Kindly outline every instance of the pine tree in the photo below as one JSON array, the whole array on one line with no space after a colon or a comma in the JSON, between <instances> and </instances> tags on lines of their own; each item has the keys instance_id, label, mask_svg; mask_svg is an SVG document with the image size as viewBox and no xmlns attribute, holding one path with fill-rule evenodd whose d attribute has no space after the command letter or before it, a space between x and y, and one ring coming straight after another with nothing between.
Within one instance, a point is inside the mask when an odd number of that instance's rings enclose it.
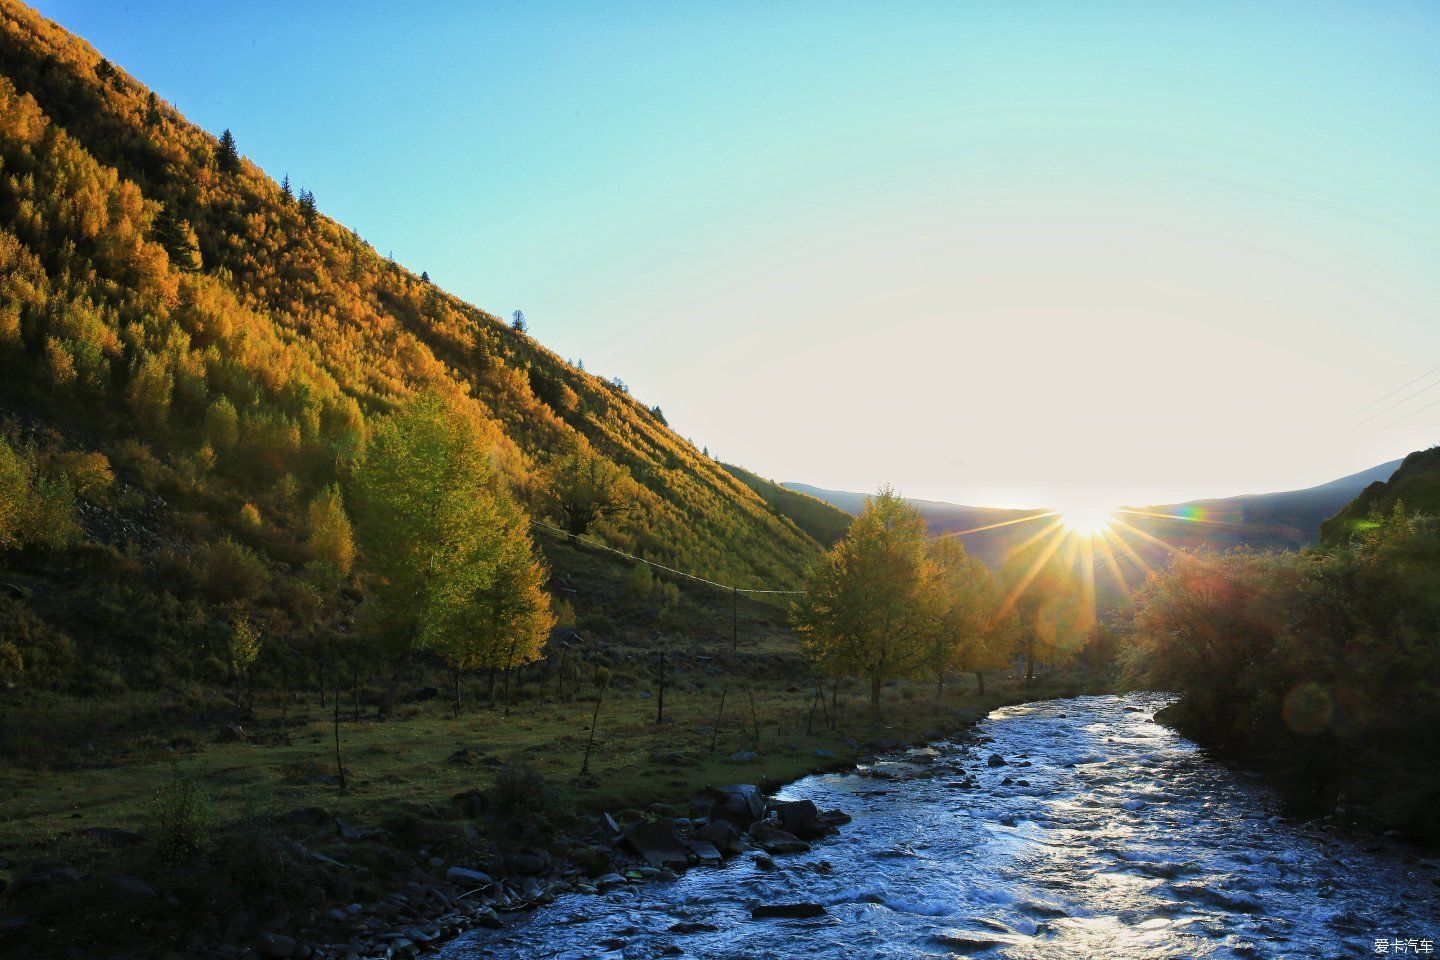
<instances>
[{"instance_id":1,"label":"pine tree","mask_svg":"<svg viewBox=\"0 0 1440 960\"><path fill-rule=\"evenodd\" d=\"M237 173L240 169L240 159L236 145L235 139L231 131L227 128L223 132L220 138L217 156L217 166L223 173Z\"/></svg>"},{"instance_id":2,"label":"pine tree","mask_svg":"<svg viewBox=\"0 0 1440 960\"><path fill-rule=\"evenodd\" d=\"M284 202L288 204L294 202L294 197L290 181L287 173L282 179L281 190Z\"/></svg>"},{"instance_id":3,"label":"pine tree","mask_svg":"<svg viewBox=\"0 0 1440 960\"><path fill-rule=\"evenodd\" d=\"M145 123L151 127L159 127L163 122L163 116L160 110L157 95L152 90L147 97L147 101Z\"/></svg>"},{"instance_id":4,"label":"pine tree","mask_svg":"<svg viewBox=\"0 0 1440 960\"><path fill-rule=\"evenodd\" d=\"M316 206L313 192L306 190L302 190L299 195L299 206L302 215L307 222L313 222L316 215Z\"/></svg>"},{"instance_id":5,"label":"pine tree","mask_svg":"<svg viewBox=\"0 0 1440 960\"><path fill-rule=\"evenodd\" d=\"M164 247L171 262L180 270L193 272L201 268L201 260L198 248L198 240L193 229L187 222L175 215L167 203L154 221L154 239Z\"/></svg>"},{"instance_id":6,"label":"pine tree","mask_svg":"<svg viewBox=\"0 0 1440 960\"><path fill-rule=\"evenodd\" d=\"M515 310L512 315L512 329L519 333L525 333L527 330L527 322L523 311L519 310Z\"/></svg>"}]
</instances>

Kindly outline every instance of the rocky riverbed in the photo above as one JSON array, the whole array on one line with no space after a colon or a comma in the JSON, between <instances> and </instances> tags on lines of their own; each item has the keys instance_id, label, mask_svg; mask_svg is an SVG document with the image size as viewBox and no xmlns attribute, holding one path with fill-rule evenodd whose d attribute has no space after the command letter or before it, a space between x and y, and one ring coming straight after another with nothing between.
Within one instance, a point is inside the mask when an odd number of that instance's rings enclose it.
<instances>
[{"instance_id":1,"label":"rocky riverbed","mask_svg":"<svg viewBox=\"0 0 1440 960\"><path fill-rule=\"evenodd\" d=\"M1440 938L1440 864L1392 841L1355 835L1328 823L1298 824L1281 817L1273 795L1250 777L1208 759L1198 748L1151 718L1167 697L1139 694L1045 702L997 710L962 741L897 753L853 773L810 777L789 786L772 803L741 786L699 797L693 814L628 828L607 823L603 839L629 867L592 878L564 877L501 893L555 901L531 913L484 918L495 928L471 931L440 949L449 960L492 958L815 957L1358 957L1379 951L1418 953ZM678 873L682 860L704 865Z\"/></svg>"}]
</instances>

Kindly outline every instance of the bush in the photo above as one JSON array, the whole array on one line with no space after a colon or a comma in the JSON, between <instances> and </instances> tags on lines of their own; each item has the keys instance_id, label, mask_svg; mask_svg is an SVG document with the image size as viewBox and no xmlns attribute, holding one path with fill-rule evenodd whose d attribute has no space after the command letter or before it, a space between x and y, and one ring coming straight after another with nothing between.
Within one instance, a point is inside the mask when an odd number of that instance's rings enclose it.
<instances>
[{"instance_id":1,"label":"bush","mask_svg":"<svg viewBox=\"0 0 1440 960\"><path fill-rule=\"evenodd\" d=\"M152 810L152 838L157 858L165 863L173 864L185 861L201 853L208 841L214 821L209 799L193 780L176 771L170 780L157 791Z\"/></svg>"},{"instance_id":2,"label":"bush","mask_svg":"<svg viewBox=\"0 0 1440 960\"><path fill-rule=\"evenodd\" d=\"M500 769L494 783L486 795L487 804L497 828L512 837L526 843L544 843L554 839L573 817L573 808L568 797L523 760L515 760Z\"/></svg>"}]
</instances>

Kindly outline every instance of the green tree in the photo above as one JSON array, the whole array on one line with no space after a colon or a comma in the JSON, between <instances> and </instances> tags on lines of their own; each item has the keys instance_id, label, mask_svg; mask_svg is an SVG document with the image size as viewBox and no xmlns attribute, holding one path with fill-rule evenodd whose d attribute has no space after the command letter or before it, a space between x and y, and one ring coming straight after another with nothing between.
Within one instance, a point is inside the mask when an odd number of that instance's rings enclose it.
<instances>
[{"instance_id":1,"label":"green tree","mask_svg":"<svg viewBox=\"0 0 1440 960\"><path fill-rule=\"evenodd\" d=\"M53 476L41 470L33 454L14 450L4 439L0 437L0 550L31 545L55 549L65 546L78 534L75 497L72 484L63 476Z\"/></svg>"},{"instance_id":2,"label":"green tree","mask_svg":"<svg viewBox=\"0 0 1440 960\"><path fill-rule=\"evenodd\" d=\"M221 172L232 174L237 172L241 169L240 158L234 136L228 128L222 132L216 156L217 165Z\"/></svg>"},{"instance_id":3,"label":"green tree","mask_svg":"<svg viewBox=\"0 0 1440 960\"><path fill-rule=\"evenodd\" d=\"M412 652L423 647L443 654L454 669L467 669L478 660L481 645L473 636L487 590L494 588L520 524L506 519L510 507L491 476L488 449L474 420L458 412L447 399L429 393L411 399L378 423L352 473L357 532L370 591L361 619L394 658L397 671Z\"/></svg>"},{"instance_id":4,"label":"green tree","mask_svg":"<svg viewBox=\"0 0 1440 960\"><path fill-rule=\"evenodd\" d=\"M234 623L230 634L228 654L234 689L234 696L237 709L242 705L242 688L247 709L253 709L253 666L262 648L262 640L259 633L247 617L240 617Z\"/></svg>"},{"instance_id":5,"label":"green tree","mask_svg":"<svg viewBox=\"0 0 1440 960\"><path fill-rule=\"evenodd\" d=\"M542 497L549 511L571 536L585 535L602 521L615 519L625 514L635 503L635 484L627 472L595 451L583 437L579 437L568 451L550 462L542 476Z\"/></svg>"},{"instance_id":6,"label":"green tree","mask_svg":"<svg viewBox=\"0 0 1440 960\"><path fill-rule=\"evenodd\" d=\"M808 653L824 670L862 676L870 685L871 709L878 713L883 683L914 671L923 659L926 638L937 615L934 563L927 557L924 522L917 510L888 487L869 500L843 540L827 551L808 573L801 598L792 609L792 621Z\"/></svg>"}]
</instances>

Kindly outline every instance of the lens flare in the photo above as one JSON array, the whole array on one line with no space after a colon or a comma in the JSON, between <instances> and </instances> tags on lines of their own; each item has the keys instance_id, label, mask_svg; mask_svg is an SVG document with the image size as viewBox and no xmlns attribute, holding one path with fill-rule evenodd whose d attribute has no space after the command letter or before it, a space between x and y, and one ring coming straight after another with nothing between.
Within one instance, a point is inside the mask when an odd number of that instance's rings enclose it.
<instances>
[{"instance_id":1,"label":"lens flare","mask_svg":"<svg viewBox=\"0 0 1440 960\"><path fill-rule=\"evenodd\" d=\"M1073 504L1060 509L1061 524L1068 533L1082 537L1089 538L1102 534L1109 529L1114 521L1115 508L1096 504Z\"/></svg>"}]
</instances>

